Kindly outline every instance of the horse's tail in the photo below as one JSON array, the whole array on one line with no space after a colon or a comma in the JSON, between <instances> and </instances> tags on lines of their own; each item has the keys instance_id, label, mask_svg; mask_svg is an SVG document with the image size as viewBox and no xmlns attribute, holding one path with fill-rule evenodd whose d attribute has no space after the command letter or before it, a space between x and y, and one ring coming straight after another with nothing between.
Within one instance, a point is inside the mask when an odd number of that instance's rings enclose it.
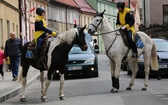
<instances>
[{"instance_id":1,"label":"horse's tail","mask_svg":"<svg viewBox=\"0 0 168 105\"><path fill-rule=\"evenodd\" d=\"M20 84L22 82L23 76L23 68L19 70L19 74L17 82L18 81Z\"/></svg>"},{"instance_id":2,"label":"horse's tail","mask_svg":"<svg viewBox=\"0 0 168 105\"><path fill-rule=\"evenodd\" d=\"M153 43L151 54L151 69L155 71L157 71L159 69L158 64L158 62L157 51L155 43Z\"/></svg>"}]
</instances>

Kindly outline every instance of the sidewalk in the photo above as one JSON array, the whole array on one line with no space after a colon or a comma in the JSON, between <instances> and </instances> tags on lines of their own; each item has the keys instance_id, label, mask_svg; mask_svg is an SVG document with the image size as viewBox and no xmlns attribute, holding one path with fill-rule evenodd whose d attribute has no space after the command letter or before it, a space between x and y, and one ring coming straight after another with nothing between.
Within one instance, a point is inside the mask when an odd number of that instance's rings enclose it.
<instances>
[{"instance_id":1,"label":"sidewalk","mask_svg":"<svg viewBox=\"0 0 168 105\"><path fill-rule=\"evenodd\" d=\"M5 101L6 100L7 100L19 94L20 94L21 90L22 84L17 82L18 81L12 81L13 77L12 76L12 72L4 72L4 78L5 78L3 81L1 75L0 77L0 103ZM34 69L33 67L30 67L27 78L27 86L31 84L32 82L38 78L40 74L39 70ZM21 67L20 68L21 70Z\"/></svg>"}]
</instances>

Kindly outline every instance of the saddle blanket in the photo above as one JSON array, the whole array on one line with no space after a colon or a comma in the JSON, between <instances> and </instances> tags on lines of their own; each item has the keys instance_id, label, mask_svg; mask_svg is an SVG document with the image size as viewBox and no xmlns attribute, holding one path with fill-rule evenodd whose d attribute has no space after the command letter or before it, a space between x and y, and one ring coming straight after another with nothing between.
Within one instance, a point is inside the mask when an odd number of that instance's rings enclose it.
<instances>
[{"instance_id":1,"label":"saddle blanket","mask_svg":"<svg viewBox=\"0 0 168 105\"><path fill-rule=\"evenodd\" d=\"M137 48L143 48L144 46L144 44L139 35L136 33L134 40L136 44Z\"/></svg>"}]
</instances>

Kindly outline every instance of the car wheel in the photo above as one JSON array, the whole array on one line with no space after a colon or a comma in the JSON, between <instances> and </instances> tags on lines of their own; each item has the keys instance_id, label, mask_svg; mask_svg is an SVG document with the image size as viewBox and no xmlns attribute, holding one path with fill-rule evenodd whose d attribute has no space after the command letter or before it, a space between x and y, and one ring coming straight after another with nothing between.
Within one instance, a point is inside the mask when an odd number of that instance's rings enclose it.
<instances>
[{"instance_id":1,"label":"car wheel","mask_svg":"<svg viewBox=\"0 0 168 105\"><path fill-rule=\"evenodd\" d=\"M98 77L99 75L99 73L97 72L93 74L93 77Z\"/></svg>"}]
</instances>

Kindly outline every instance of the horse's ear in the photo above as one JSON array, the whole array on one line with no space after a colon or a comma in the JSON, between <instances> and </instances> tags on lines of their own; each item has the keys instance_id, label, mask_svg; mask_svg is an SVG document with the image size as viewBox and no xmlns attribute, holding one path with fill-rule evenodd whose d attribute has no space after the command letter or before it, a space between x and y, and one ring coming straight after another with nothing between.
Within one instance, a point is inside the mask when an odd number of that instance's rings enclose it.
<instances>
[{"instance_id":1,"label":"horse's ear","mask_svg":"<svg viewBox=\"0 0 168 105\"><path fill-rule=\"evenodd\" d=\"M103 15L106 10L105 8L104 11L101 13L100 14L101 17L103 17Z\"/></svg>"},{"instance_id":2,"label":"horse's ear","mask_svg":"<svg viewBox=\"0 0 168 105\"><path fill-rule=\"evenodd\" d=\"M86 27L86 24L85 26L81 28L81 32L82 30L83 32Z\"/></svg>"}]
</instances>

